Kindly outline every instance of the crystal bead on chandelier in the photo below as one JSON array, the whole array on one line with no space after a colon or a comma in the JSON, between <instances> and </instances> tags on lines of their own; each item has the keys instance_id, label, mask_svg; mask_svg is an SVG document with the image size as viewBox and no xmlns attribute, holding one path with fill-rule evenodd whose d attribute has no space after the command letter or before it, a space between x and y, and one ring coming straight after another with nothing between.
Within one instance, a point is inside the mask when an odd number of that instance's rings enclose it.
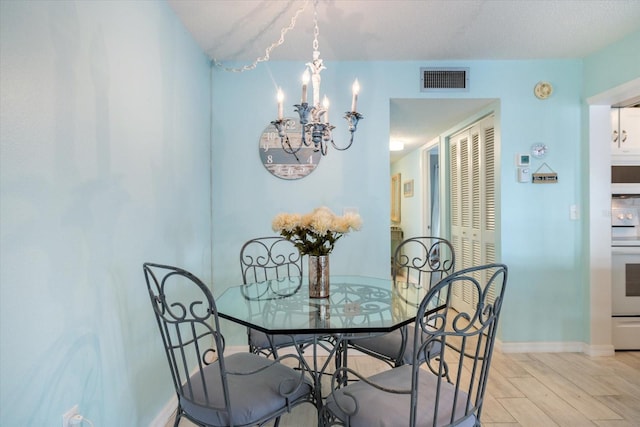
<instances>
[{"instance_id":1,"label":"crystal bead on chandelier","mask_svg":"<svg viewBox=\"0 0 640 427\"><path fill-rule=\"evenodd\" d=\"M329 141L336 150L344 151L351 147L357 127L358 121L364 117L357 110L357 101L360 88L357 78L352 87L352 97L351 110L345 113L344 117L347 121L350 138L348 145L340 147L334 143L332 132L335 127L329 123L329 102L326 94L320 104L320 93L321 71L326 68L323 64L318 47L318 38L319 32L317 16L317 0L314 3L314 26L313 57L312 61L306 64L306 68L302 78L302 90L301 103L295 105L301 127L301 140L298 146L292 146L286 133L287 121L284 117L283 101L284 97L282 90L278 89L277 97L278 107L278 119L271 122L276 128L280 137L282 147L285 152L292 154L297 153L303 146L309 146L312 142L315 151L320 151L322 155L326 155ZM312 86L312 98L313 104L308 104L308 85L310 79Z\"/></svg>"}]
</instances>

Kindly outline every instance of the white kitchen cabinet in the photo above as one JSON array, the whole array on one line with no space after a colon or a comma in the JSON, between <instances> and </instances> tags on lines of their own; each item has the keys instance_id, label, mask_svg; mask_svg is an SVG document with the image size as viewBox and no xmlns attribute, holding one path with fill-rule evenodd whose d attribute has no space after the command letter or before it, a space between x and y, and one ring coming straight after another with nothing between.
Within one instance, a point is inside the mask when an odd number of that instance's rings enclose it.
<instances>
[{"instance_id":1,"label":"white kitchen cabinet","mask_svg":"<svg viewBox=\"0 0 640 427\"><path fill-rule=\"evenodd\" d=\"M612 132L612 156L640 155L640 108L612 108L611 112Z\"/></svg>"}]
</instances>

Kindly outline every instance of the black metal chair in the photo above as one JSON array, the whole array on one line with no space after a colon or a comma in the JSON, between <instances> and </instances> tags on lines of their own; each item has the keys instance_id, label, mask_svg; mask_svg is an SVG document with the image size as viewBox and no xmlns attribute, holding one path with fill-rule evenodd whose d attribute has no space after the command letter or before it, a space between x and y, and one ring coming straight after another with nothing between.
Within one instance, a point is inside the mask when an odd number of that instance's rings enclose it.
<instances>
[{"instance_id":1,"label":"black metal chair","mask_svg":"<svg viewBox=\"0 0 640 427\"><path fill-rule=\"evenodd\" d=\"M297 247L291 242L279 236L254 238L248 241L242 246L240 253L240 262L244 284L262 282L269 280L283 279L289 277L303 277L302 256ZM313 334L302 334L293 336L285 335L268 335L260 331L251 328L247 328L249 351L256 354L262 354L268 357L272 355L278 358L278 349L297 345L301 346L313 342L314 338ZM256 300L260 300L260 295L254 295ZM269 286L265 286L264 291L270 290ZM263 313L256 313L257 316Z\"/></svg>"},{"instance_id":2,"label":"black metal chair","mask_svg":"<svg viewBox=\"0 0 640 427\"><path fill-rule=\"evenodd\" d=\"M455 268L455 256L453 247L449 241L442 238L425 236L406 239L398 245L394 254L393 281L394 291L397 297L401 298L413 288L418 289L423 288L425 292L442 279L453 272ZM411 354L405 351L413 346L413 326L408 326L388 333L371 337L366 337L359 335L352 337L349 341L348 346L368 355L372 356L396 367L410 362ZM342 361L345 366L346 361Z\"/></svg>"},{"instance_id":3,"label":"black metal chair","mask_svg":"<svg viewBox=\"0 0 640 427\"><path fill-rule=\"evenodd\" d=\"M353 426L479 426L499 319L507 280L507 266L500 264L490 264L459 271L448 276L432 287L420 305L414 329L414 342L409 363L366 378L347 367L341 367L334 374L332 381L332 392L322 410L321 421L324 426L340 425ZM454 307L453 295L462 292L472 301L469 305ZM359 379L342 388L337 388L345 375Z\"/></svg>"},{"instance_id":4,"label":"black metal chair","mask_svg":"<svg viewBox=\"0 0 640 427\"><path fill-rule=\"evenodd\" d=\"M213 296L203 282L190 273L179 268L145 262L143 268L149 294L163 342L178 400L178 405L174 427L177 427L183 417L201 426L236 426L261 425L275 418L278 425L280 415L299 404L312 401L312 386L302 373L280 363L251 353L241 353L224 356L224 338L219 328L218 314ZM289 354L287 358L297 359L299 365L299 357Z\"/></svg>"}]
</instances>

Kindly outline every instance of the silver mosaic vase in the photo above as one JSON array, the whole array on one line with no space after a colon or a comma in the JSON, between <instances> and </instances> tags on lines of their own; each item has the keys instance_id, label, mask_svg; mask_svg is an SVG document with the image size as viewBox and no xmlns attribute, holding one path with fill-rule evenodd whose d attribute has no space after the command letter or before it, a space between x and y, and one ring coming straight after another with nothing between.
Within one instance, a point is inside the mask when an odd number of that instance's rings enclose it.
<instances>
[{"instance_id":1,"label":"silver mosaic vase","mask_svg":"<svg viewBox=\"0 0 640 427\"><path fill-rule=\"evenodd\" d=\"M309 267L308 271L309 283L309 296L312 298L328 298L330 294L330 280L329 257L328 255L319 256L309 255Z\"/></svg>"}]
</instances>

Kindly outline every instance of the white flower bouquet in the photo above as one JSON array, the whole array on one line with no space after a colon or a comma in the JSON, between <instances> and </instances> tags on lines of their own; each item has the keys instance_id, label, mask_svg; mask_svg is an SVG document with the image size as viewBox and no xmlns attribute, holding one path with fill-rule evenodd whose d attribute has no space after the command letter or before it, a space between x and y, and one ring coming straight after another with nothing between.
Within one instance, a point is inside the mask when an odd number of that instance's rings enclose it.
<instances>
[{"instance_id":1,"label":"white flower bouquet","mask_svg":"<svg viewBox=\"0 0 640 427\"><path fill-rule=\"evenodd\" d=\"M304 215L296 214L281 213L275 216L272 222L272 229L294 244L302 254L321 256L330 254L333 250L336 241L352 230L359 230L362 224L361 216L356 213L348 213L342 216L335 215L328 207L319 207L312 212Z\"/></svg>"}]
</instances>

